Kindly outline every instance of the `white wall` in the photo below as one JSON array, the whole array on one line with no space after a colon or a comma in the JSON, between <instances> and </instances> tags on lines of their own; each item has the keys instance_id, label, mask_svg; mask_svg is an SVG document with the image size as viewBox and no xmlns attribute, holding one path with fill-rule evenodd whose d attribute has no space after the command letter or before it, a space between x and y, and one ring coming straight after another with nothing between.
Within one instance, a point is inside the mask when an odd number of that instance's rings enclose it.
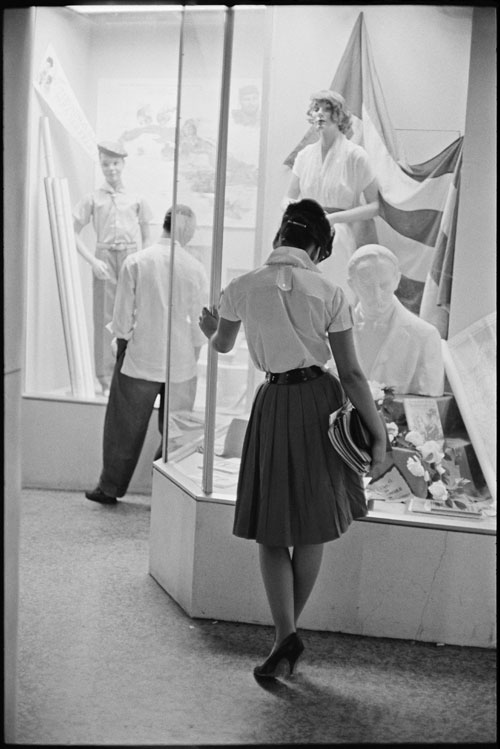
<instances>
[{"instance_id":1,"label":"white wall","mask_svg":"<svg viewBox=\"0 0 500 749\"><path fill-rule=\"evenodd\" d=\"M21 426L20 422L25 318L24 314L27 181L27 121L29 113L26 106L31 56L33 9L3 9L3 59L4 127L3 134L4 156L4 249L3 258L4 280L4 497L3 517L4 561L4 705L4 742L9 745L15 743L17 682L17 642L19 578L19 541L21 486Z\"/></svg>"},{"instance_id":2,"label":"white wall","mask_svg":"<svg viewBox=\"0 0 500 749\"><path fill-rule=\"evenodd\" d=\"M450 316L450 326L449 333L451 337L496 309L496 207L497 203L496 116L496 10L492 8L474 8L474 18L466 128L458 220Z\"/></svg>"}]
</instances>

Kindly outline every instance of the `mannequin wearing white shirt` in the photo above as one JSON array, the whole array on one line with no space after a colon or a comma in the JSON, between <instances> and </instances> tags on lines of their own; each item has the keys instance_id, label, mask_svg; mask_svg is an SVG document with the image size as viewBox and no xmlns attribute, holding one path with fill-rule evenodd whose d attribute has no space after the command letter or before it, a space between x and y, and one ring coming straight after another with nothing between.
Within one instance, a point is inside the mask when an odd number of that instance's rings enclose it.
<instances>
[{"instance_id":1,"label":"mannequin wearing white shirt","mask_svg":"<svg viewBox=\"0 0 500 749\"><path fill-rule=\"evenodd\" d=\"M322 263L322 271L330 281L342 288L350 302L355 301L347 281L347 263L358 245L357 234L363 234L365 242L376 235L372 232L371 220L378 214L378 189L374 173L370 165L366 151L346 137L351 127L351 116L341 95L329 90L322 90L312 95L307 114L320 139L316 142L305 147L297 154L287 194L283 201L282 207L299 198L313 198L325 209L329 223L335 230L335 234L331 257Z\"/></svg>"}]
</instances>

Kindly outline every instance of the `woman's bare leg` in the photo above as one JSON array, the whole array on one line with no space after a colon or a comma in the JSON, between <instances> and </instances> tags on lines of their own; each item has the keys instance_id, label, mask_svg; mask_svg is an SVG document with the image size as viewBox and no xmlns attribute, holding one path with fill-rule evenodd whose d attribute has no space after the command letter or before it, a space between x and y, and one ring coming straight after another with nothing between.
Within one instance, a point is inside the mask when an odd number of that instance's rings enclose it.
<instances>
[{"instance_id":1,"label":"woman's bare leg","mask_svg":"<svg viewBox=\"0 0 500 749\"><path fill-rule=\"evenodd\" d=\"M321 566L324 544L311 544L309 545L302 545L294 547L291 564L293 572L294 608L294 624L296 629L298 619L314 587Z\"/></svg>"},{"instance_id":2,"label":"woman's bare leg","mask_svg":"<svg viewBox=\"0 0 500 749\"><path fill-rule=\"evenodd\" d=\"M295 631L294 581L292 563L288 547L273 547L259 544L259 555L261 572L273 620L276 630L274 646L272 652L277 648L286 637Z\"/></svg>"}]
</instances>

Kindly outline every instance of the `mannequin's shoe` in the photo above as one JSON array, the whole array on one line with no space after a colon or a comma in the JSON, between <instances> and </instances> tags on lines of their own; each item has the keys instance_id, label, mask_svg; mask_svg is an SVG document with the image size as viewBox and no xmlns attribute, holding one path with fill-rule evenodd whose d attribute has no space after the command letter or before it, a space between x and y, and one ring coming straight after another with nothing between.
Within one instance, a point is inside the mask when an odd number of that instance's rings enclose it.
<instances>
[{"instance_id":1,"label":"mannequin's shoe","mask_svg":"<svg viewBox=\"0 0 500 749\"><path fill-rule=\"evenodd\" d=\"M92 501L98 502L102 504L117 504L117 498L105 494L99 487L95 487L97 488L92 491L85 492L86 498Z\"/></svg>"}]
</instances>

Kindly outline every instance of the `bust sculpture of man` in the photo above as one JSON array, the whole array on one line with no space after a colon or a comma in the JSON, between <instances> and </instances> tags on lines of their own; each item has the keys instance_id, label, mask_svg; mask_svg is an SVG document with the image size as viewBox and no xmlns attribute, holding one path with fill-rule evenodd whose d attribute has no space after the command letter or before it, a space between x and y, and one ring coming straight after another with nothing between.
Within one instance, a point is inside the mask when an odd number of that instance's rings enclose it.
<instances>
[{"instance_id":1,"label":"bust sculpture of man","mask_svg":"<svg viewBox=\"0 0 500 749\"><path fill-rule=\"evenodd\" d=\"M397 256L388 249L378 244L367 244L354 251L348 264L348 282L358 300L354 309L354 339L359 361L367 379L394 387L395 393L434 396L444 395L444 369L440 335L436 327L406 309L395 295L401 276Z\"/></svg>"}]
</instances>

